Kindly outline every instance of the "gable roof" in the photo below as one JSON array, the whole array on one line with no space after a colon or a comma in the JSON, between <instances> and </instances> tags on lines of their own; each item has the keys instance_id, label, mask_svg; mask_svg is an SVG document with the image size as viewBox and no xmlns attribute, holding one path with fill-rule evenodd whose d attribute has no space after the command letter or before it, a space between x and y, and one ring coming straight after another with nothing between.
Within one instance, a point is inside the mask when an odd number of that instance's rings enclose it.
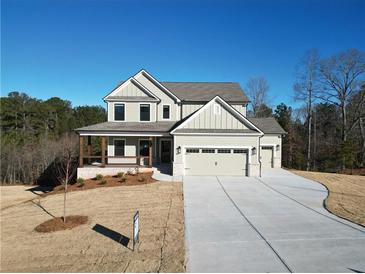
<instances>
[{"instance_id":1,"label":"gable roof","mask_svg":"<svg viewBox=\"0 0 365 274\"><path fill-rule=\"evenodd\" d=\"M203 112L211 105L215 102L217 101L222 104L222 106L226 108L228 110L241 122L247 124L254 133L264 134L263 133L263 132L244 116L238 111L225 101L219 96L216 96L213 98L207 103L202 107L188 117L170 132L172 134L181 132L181 129L186 125L192 120L196 118L199 114ZM228 131L224 133L229 133ZM244 133L246 132L242 132L240 133ZM209 128L208 131L210 130Z\"/></svg>"},{"instance_id":2,"label":"gable roof","mask_svg":"<svg viewBox=\"0 0 365 274\"><path fill-rule=\"evenodd\" d=\"M280 125L273 117L269 117L267 118L246 118L249 120L259 128L266 134L286 134L286 132Z\"/></svg>"},{"instance_id":3,"label":"gable roof","mask_svg":"<svg viewBox=\"0 0 365 274\"><path fill-rule=\"evenodd\" d=\"M160 82L154 78L151 74L149 74L146 70L142 69L141 71L137 73L134 77L139 77L137 76L142 75L146 77L147 79L161 90L167 94L168 96L172 97L175 101L180 102L180 99L172 92L167 88Z\"/></svg>"},{"instance_id":4,"label":"gable roof","mask_svg":"<svg viewBox=\"0 0 365 274\"><path fill-rule=\"evenodd\" d=\"M149 96L159 101L159 98L137 80L133 77L131 77L127 80L119 83L117 87L116 87L108 94L103 98L104 101L108 100L110 98L116 97L115 94L116 93L121 89L131 83L134 84L134 85L148 96Z\"/></svg>"},{"instance_id":5,"label":"gable roof","mask_svg":"<svg viewBox=\"0 0 365 274\"><path fill-rule=\"evenodd\" d=\"M226 101L231 102L249 102L249 100L238 83L230 82L160 82L183 101L201 101L205 102L209 101L218 95L219 96Z\"/></svg>"}]
</instances>

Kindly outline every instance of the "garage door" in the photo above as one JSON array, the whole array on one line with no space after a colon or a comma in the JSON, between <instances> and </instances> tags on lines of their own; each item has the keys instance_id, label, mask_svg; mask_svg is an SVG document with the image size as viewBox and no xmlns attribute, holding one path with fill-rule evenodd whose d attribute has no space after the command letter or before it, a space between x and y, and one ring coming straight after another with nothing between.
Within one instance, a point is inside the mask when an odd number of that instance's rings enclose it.
<instances>
[{"instance_id":1,"label":"garage door","mask_svg":"<svg viewBox=\"0 0 365 274\"><path fill-rule=\"evenodd\" d=\"M272 168L273 156L273 147L271 146L264 146L262 147L261 148L261 160L262 166L268 168Z\"/></svg>"},{"instance_id":2,"label":"garage door","mask_svg":"<svg viewBox=\"0 0 365 274\"><path fill-rule=\"evenodd\" d=\"M185 153L184 158L185 175L222 175L243 176L247 176L247 150L241 149L215 148L186 148L184 152Z\"/></svg>"}]
</instances>

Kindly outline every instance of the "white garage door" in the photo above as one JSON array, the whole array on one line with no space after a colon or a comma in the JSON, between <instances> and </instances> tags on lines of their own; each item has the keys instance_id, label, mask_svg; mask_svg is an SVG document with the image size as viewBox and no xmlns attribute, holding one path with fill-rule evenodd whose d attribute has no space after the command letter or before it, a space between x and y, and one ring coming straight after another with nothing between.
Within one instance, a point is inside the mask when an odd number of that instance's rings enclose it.
<instances>
[{"instance_id":1,"label":"white garage door","mask_svg":"<svg viewBox=\"0 0 365 274\"><path fill-rule=\"evenodd\" d=\"M184 152L184 159L185 175L222 175L243 176L247 176L247 150L241 149L217 148L186 148Z\"/></svg>"},{"instance_id":2,"label":"white garage door","mask_svg":"<svg viewBox=\"0 0 365 274\"><path fill-rule=\"evenodd\" d=\"M263 167L266 168L272 168L273 158L273 147L271 146L264 146L262 147L261 148L261 162Z\"/></svg>"}]
</instances>

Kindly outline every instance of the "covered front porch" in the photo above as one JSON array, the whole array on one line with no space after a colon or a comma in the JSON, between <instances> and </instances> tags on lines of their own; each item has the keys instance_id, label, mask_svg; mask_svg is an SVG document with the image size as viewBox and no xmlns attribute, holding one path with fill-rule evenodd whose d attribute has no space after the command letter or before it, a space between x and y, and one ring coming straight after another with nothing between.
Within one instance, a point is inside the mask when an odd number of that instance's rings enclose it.
<instances>
[{"instance_id":1,"label":"covered front porch","mask_svg":"<svg viewBox=\"0 0 365 274\"><path fill-rule=\"evenodd\" d=\"M120 135L114 134L110 136L99 134L79 134L79 159L78 178L93 178L96 174L109 175L115 175L119 172L124 171L124 172L138 170L139 172L152 171L153 167L158 168L171 169L173 144L173 138L170 136L149 136L141 134L125 135Z\"/></svg>"}]
</instances>

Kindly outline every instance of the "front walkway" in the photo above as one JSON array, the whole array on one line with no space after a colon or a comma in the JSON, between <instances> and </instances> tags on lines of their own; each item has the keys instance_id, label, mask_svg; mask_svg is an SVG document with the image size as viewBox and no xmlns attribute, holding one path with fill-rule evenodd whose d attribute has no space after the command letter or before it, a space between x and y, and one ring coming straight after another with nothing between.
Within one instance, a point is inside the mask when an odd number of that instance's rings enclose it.
<instances>
[{"instance_id":1,"label":"front walkway","mask_svg":"<svg viewBox=\"0 0 365 274\"><path fill-rule=\"evenodd\" d=\"M266 173L262 178L234 177L184 177L184 196L187 255L187 271L192 272L352 272L365 271L365 229L341 219L327 212L322 206L323 200L327 195L326 189L319 184L280 169L276 169Z\"/></svg>"}]
</instances>

